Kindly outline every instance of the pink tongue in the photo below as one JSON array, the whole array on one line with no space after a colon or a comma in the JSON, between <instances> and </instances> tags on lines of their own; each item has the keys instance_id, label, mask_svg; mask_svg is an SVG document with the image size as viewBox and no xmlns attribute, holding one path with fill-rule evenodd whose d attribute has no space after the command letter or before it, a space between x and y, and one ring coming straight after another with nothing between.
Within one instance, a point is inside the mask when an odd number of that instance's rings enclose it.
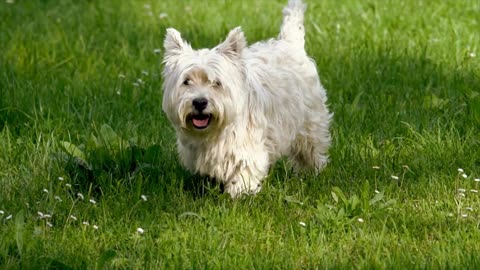
<instances>
[{"instance_id":1,"label":"pink tongue","mask_svg":"<svg viewBox=\"0 0 480 270\"><path fill-rule=\"evenodd\" d=\"M193 124L197 127L206 127L208 124L209 119L207 118L205 119L193 119Z\"/></svg>"}]
</instances>

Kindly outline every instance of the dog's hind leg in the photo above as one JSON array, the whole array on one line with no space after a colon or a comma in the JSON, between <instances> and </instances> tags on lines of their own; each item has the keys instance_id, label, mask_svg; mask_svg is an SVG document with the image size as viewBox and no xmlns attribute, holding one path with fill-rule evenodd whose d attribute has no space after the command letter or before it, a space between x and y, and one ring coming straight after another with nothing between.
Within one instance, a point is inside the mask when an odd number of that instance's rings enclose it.
<instances>
[{"instance_id":1,"label":"dog's hind leg","mask_svg":"<svg viewBox=\"0 0 480 270\"><path fill-rule=\"evenodd\" d=\"M302 172L306 170L313 170L317 173L328 163L328 151L330 144L329 122L328 119L321 119L317 116L318 119L312 119L316 121L310 121L306 122L304 130L298 134L292 145L289 158L291 163L294 165L294 169L299 172Z\"/></svg>"}]
</instances>

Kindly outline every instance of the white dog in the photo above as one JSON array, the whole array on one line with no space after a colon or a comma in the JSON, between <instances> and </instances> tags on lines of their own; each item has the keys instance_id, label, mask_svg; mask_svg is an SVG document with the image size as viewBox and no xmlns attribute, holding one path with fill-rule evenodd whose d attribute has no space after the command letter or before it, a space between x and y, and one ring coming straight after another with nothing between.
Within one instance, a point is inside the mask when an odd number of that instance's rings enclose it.
<instances>
[{"instance_id":1,"label":"white dog","mask_svg":"<svg viewBox=\"0 0 480 270\"><path fill-rule=\"evenodd\" d=\"M176 130L179 156L184 166L193 172L212 177L224 184L224 189L234 198L244 193L253 194L260 190L262 180L268 173L269 167L282 156L288 156L297 169L309 168L317 172L327 163L330 142L329 125L331 117L326 105L327 99L326 93L320 82L314 62L308 57L304 48L304 39L305 33L303 24L305 5L299 0L291 0L283 11L283 21L278 38L254 44L248 47L243 33L239 27L231 30L225 41L212 49L193 50L189 44L183 40L179 32L171 28L167 30L167 34L164 42L165 52L164 58L163 109Z\"/></svg>"}]
</instances>

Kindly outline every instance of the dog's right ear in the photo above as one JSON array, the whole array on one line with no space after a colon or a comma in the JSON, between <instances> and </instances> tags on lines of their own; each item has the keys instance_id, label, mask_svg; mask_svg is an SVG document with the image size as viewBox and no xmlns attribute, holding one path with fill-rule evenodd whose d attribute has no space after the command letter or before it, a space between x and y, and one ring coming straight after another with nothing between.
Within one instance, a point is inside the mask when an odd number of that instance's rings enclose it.
<instances>
[{"instance_id":1,"label":"dog's right ear","mask_svg":"<svg viewBox=\"0 0 480 270\"><path fill-rule=\"evenodd\" d=\"M182 38L180 33L176 30L172 28L168 28L164 42L165 55L170 56L174 55L179 54L185 50L186 49L191 48L190 45L185 42Z\"/></svg>"}]
</instances>

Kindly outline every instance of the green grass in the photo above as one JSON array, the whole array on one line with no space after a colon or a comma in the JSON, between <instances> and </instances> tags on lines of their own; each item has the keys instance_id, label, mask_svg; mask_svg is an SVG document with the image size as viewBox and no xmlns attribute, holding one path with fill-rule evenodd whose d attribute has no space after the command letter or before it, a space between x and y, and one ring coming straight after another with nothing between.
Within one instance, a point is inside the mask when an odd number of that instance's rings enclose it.
<instances>
[{"instance_id":1,"label":"green grass","mask_svg":"<svg viewBox=\"0 0 480 270\"><path fill-rule=\"evenodd\" d=\"M295 269L330 268L432 268L477 269L480 263L480 194L474 193L480 186L474 179L480 177L480 1L464 0L310 1L306 16L307 50L316 61L322 81L328 92L330 107L335 114L330 165L318 176L294 175L286 162L279 161L268 177L260 194L234 201L220 192L218 186L187 172L179 165L175 150L174 132L161 111L161 53L155 55L154 50L162 47L165 28L176 27L195 47L214 46L235 26L241 25L250 43L277 35L284 1L123 1L30 1L0 2L0 201L0 268L58 268L62 269L121 268ZM137 87L133 85L139 77L145 82ZM458 169L463 168L468 177L464 179ZM38 212L52 216L43 219Z\"/></svg>"}]
</instances>

